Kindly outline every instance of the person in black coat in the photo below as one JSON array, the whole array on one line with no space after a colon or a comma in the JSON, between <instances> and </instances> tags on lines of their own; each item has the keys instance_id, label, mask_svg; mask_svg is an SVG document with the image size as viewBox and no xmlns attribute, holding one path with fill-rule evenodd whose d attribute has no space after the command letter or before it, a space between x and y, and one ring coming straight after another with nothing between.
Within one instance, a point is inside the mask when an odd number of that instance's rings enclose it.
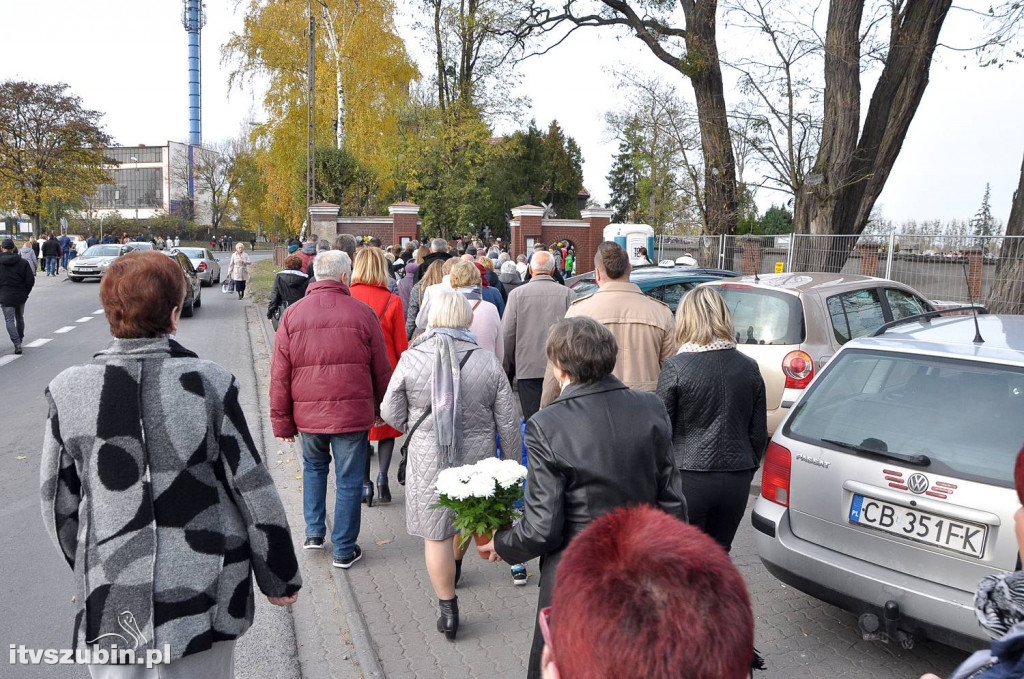
<instances>
[{"instance_id":1,"label":"person in black coat","mask_svg":"<svg viewBox=\"0 0 1024 679\"><path fill-rule=\"evenodd\" d=\"M713 288L694 289L682 299L677 312L676 339L680 346L678 353L663 364L657 389L672 422L675 461L681 472L682 486L689 510L690 522L706 532L728 552L745 510L750 487L768 441L765 386L756 362L738 351L734 342L735 332L729 308Z\"/></svg>"},{"instance_id":2,"label":"person in black coat","mask_svg":"<svg viewBox=\"0 0 1024 679\"><path fill-rule=\"evenodd\" d=\"M277 272L270 290L270 302L267 306L267 317L274 322L274 330L277 330L277 325L285 309L306 296L306 289L312 279L302 270L302 258L297 255L288 255L284 260L284 268Z\"/></svg>"},{"instance_id":3,"label":"person in black coat","mask_svg":"<svg viewBox=\"0 0 1024 679\"><path fill-rule=\"evenodd\" d=\"M32 266L18 253L14 241L8 238L0 242L0 303L7 331L14 346L14 354L21 354L25 331L24 316L24 306L35 282L35 272Z\"/></svg>"},{"instance_id":4,"label":"person in black coat","mask_svg":"<svg viewBox=\"0 0 1024 679\"><path fill-rule=\"evenodd\" d=\"M631 390L612 374L618 351L617 342L611 332L588 316L559 320L550 333L546 353L563 388L560 397L527 421L525 440L528 452L528 474L523 518L512 528L497 532L492 541L479 550L492 552L491 561L499 558L513 564L540 557L541 576L538 610L549 606L558 563L569 542L596 518L625 505L651 505L685 521L688 515L672 453L670 421L656 394ZM540 678L543 637L535 626L528 677Z\"/></svg>"}]
</instances>

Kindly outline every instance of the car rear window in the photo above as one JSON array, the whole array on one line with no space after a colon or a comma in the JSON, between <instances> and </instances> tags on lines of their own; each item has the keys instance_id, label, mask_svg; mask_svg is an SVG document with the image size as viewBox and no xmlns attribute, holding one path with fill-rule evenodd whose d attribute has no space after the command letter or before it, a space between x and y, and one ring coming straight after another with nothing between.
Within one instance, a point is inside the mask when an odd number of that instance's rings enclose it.
<instances>
[{"instance_id":1,"label":"car rear window","mask_svg":"<svg viewBox=\"0 0 1024 679\"><path fill-rule=\"evenodd\" d=\"M736 340L738 344L786 345L798 344L804 341L804 316L799 298L793 295L775 291L732 284L723 284L713 288L721 295L731 311L736 332Z\"/></svg>"},{"instance_id":2,"label":"car rear window","mask_svg":"<svg viewBox=\"0 0 1024 679\"><path fill-rule=\"evenodd\" d=\"M928 357L859 349L842 352L802 399L783 432L794 439L836 449L829 441L902 455L925 455L932 461L927 469L938 473L1012 488L1014 463L1024 437L1024 369L968 360Z\"/></svg>"}]
</instances>

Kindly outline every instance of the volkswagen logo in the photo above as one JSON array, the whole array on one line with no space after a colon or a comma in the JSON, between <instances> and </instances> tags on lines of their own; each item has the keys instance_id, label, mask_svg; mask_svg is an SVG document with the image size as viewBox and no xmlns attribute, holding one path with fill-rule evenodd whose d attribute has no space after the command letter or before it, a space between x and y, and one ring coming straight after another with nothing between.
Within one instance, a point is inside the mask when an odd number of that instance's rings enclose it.
<instances>
[{"instance_id":1,"label":"volkswagen logo","mask_svg":"<svg viewBox=\"0 0 1024 679\"><path fill-rule=\"evenodd\" d=\"M923 494L929 489L930 485L928 478L924 474L916 473L910 476L907 483L910 490L916 494Z\"/></svg>"}]
</instances>

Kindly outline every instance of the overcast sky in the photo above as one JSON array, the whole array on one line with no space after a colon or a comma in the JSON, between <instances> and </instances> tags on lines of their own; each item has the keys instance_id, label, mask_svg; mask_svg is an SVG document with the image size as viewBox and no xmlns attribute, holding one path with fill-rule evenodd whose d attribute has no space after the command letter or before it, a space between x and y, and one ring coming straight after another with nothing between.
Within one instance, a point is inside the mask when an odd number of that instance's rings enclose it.
<instances>
[{"instance_id":1,"label":"overcast sky","mask_svg":"<svg viewBox=\"0 0 1024 679\"><path fill-rule=\"evenodd\" d=\"M5 28L0 78L69 83L88 106L105 112L106 129L121 144L158 144L187 138L187 38L181 23L181 0L48 0L44 2L0 0L0 18ZM1024 67L1011 65L1004 70L976 68L973 60L947 50L932 66L931 81L880 202L885 216L893 220L970 218L979 206L986 182L991 182L993 213L1006 222L1024 151ZM523 123L533 116L542 128L556 118L583 150L585 184L597 201L608 201L607 175L616 147L604 127L605 111L616 108L622 95L616 88L614 70L626 66L664 78L692 100L689 84L672 69L660 63L634 38L617 39L601 29L578 32L556 50L522 64L522 91L533 101ZM206 142L235 136L254 108L258 112L262 92L227 90L228 66L221 64L220 46L243 22L233 0L207 0L208 24L203 33L203 131ZM967 20L962 13L949 15L942 40L965 45ZM403 12L398 25L412 55L421 59L420 38ZM785 196L762 190L758 203L784 202ZM724 37L720 48L726 55L735 44L731 35ZM736 92L726 92L730 106L739 101Z\"/></svg>"}]
</instances>

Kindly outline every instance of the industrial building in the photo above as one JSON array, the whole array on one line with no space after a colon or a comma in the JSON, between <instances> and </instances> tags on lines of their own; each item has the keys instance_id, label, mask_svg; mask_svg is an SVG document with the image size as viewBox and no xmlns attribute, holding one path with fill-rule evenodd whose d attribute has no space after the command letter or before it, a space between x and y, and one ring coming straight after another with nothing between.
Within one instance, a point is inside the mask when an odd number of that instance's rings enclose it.
<instances>
[{"instance_id":1,"label":"industrial building","mask_svg":"<svg viewBox=\"0 0 1024 679\"><path fill-rule=\"evenodd\" d=\"M161 215L188 215L189 195L188 144L170 141L162 146L147 145L112 147L104 150L111 163L107 167L113 178L114 182L99 186L95 194L85 200L87 216L97 217L117 214L126 219L145 219ZM199 223L209 223L210 209L208 193L197 183L194 188L195 194L194 220ZM196 156L213 152L205 149L192 147Z\"/></svg>"}]
</instances>

